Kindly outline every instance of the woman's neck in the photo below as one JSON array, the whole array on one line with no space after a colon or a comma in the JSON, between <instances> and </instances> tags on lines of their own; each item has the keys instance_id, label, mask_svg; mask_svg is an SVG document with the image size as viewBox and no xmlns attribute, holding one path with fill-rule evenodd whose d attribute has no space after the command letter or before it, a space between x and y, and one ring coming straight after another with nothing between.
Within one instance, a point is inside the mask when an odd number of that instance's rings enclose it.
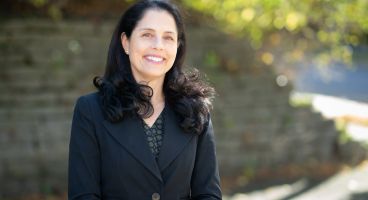
<instances>
[{"instance_id":1,"label":"woman's neck","mask_svg":"<svg viewBox=\"0 0 368 200\"><path fill-rule=\"evenodd\" d=\"M151 101L150 101L154 109L154 113L155 115L156 111L161 112L165 104L165 96L163 90L163 88L164 78L152 79L154 80L147 81L143 80L139 80L139 77L137 77L138 79L137 81L138 83L146 85L152 88L152 94Z\"/></svg>"},{"instance_id":2,"label":"woman's neck","mask_svg":"<svg viewBox=\"0 0 368 200\"><path fill-rule=\"evenodd\" d=\"M161 113L165 106L165 96L163 90L163 81L156 80L154 81L149 81L147 85L151 87L153 91L153 94L151 98L151 103L153 107L154 111L152 115L150 117L143 119L147 125L151 127L158 117L160 113Z\"/></svg>"},{"instance_id":3,"label":"woman's neck","mask_svg":"<svg viewBox=\"0 0 368 200\"><path fill-rule=\"evenodd\" d=\"M148 86L150 86L152 88L153 92L151 99L151 104L155 107L157 105L161 104L165 102L165 98L163 90L163 80L154 80L149 82L148 81Z\"/></svg>"}]
</instances>

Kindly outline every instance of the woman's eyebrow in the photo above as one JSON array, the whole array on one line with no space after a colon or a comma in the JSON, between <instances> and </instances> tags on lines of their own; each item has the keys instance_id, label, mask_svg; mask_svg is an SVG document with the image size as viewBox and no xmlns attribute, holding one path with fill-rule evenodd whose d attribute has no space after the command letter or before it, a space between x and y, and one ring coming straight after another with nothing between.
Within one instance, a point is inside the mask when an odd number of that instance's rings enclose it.
<instances>
[{"instance_id":1,"label":"woman's eyebrow","mask_svg":"<svg viewBox=\"0 0 368 200\"><path fill-rule=\"evenodd\" d=\"M141 28L137 30L141 31L155 31L155 29L151 28ZM175 31L168 30L163 32L171 34L176 34L176 31Z\"/></svg>"}]
</instances>

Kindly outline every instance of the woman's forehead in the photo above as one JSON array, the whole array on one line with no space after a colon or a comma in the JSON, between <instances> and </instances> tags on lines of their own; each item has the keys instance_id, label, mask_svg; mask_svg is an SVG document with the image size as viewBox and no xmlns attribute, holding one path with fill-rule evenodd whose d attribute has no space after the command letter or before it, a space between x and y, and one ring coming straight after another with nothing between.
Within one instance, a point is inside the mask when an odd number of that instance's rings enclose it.
<instances>
[{"instance_id":1,"label":"woman's forehead","mask_svg":"<svg viewBox=\"0 0 368 200\"><path fill-rule=\"evenodd\" d=\"M144 14L142 18L138 22L135 28L137 30L143 30L160 31L170 33L177 33L177 29L175 20L173 16L168 12L164 10L154 9L148 9Z\"/></svg>"}]
</instances>

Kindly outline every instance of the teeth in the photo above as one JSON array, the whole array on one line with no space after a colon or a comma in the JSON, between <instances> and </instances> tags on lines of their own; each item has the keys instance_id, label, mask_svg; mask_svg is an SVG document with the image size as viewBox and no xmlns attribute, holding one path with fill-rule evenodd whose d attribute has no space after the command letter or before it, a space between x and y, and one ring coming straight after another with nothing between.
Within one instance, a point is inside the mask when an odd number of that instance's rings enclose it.
<instances>
[{"instance_id":1,"label":"teeth","mask_svg":"<svg viewBox=\"0 0 368 200\"><path fill-rule=\"evenodd\" d=\"M163 58L151 56L147 56L147 59L157 62L161 62L163 59Z\"/></svg>"}]
</instances>

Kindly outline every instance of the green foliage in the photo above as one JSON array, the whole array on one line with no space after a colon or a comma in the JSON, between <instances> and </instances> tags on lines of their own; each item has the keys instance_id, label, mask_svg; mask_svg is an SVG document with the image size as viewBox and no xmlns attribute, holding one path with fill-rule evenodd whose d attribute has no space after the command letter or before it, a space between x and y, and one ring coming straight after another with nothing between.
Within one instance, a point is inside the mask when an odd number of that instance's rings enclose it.
<instances>
[{"instance_id":1,"label":"green foliage","mask_svg":"<svg viewBox=\"0 0 368 200\"><path fill-rule=\"evenodd\" d=\"M186 9L201 13L214 19L219 28L229 34L249 38L252 46L258 53L258 59L266 65L273 65L276 61L285 64L293 64L307 58L308 54L318 52L317 56L313 56L317 65L321 66L325 66L334 61L351 63L353 51L351 47L365 43L367 43L368 33L368 0L176 0ZM102 4L96 0L87 2L82 1L40 0L25 0L35 8L39 10L46 10L47 15L54 19L62 19L64 11L71 8L76 5L73 12L82 8L104 5L110 13L111 8L105 5L129 5L136 0L129 0L123 1L116 0L107 2ZM210 55L208 59L211 63L213 58ZM92 8L89 12L93 12ZM88 12L88 10L82 12Z\"/></svg>"},{"instance_id":2,"label":"green foliage","mask_svg":"<svg viewBox=\"0 0 368 200\"><path fill-rule=\"evenodd\" d=\"M240 36L245 36L249 38L254 49L257 50L268 48L284 51L283 59L289 63L303 59L307 50L320 50L319 56L314 59L320 65L326 65L332 61L341 61L348 63L351 61L352 51L350 47L364 43L368 32L368 0L245 0L182 0L183 5L198 12L202 13L215 19L220 29L230 34L234 34Z\"/></svg>"},{"instance_id":3,"label":"green foliage","mask_svg":"<svg viewBox=\"0 0 368 200\"><path fill-rule=\"evenodd\" d=\"M299 93L295 92L291 92L291 93L289 97L289 104L294 107L306 107L308 108L312 106L313 96L312 94Z\"/></svg>"},{"instance_id":4,"label":"green foliage","mask_svg":"<svg viewBox=\"0 0 368 200\"><path fill-rule=\"evenodd\" d=\"M216 67L219 65L220 61L218 55L213 51L208 51L204 59L205 66L207 66L211 68Z\"/></svg>"},{"instance_id":5,"label":"green foliage","mask_svg":"<svg viewBox=\"0 0 368 200\"><path fill-rule=\"evenodd\" d=\"M48 0L29 0L30 3L36 7L41 8L39 7L45 6L48 2Z\"/></svg>"}]
</instances>

